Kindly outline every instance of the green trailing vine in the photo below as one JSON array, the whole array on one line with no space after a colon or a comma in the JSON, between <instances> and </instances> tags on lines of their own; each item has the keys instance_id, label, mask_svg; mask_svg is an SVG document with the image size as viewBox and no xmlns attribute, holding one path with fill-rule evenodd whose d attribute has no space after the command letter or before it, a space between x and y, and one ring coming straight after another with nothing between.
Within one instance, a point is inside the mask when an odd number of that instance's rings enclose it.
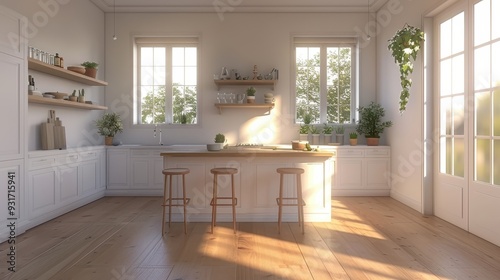
<instances>
[{"instance_id":1,"label":"green trailing vine","mask_svg":"<svg viewBox=\"0 0 500 280\"><path fill-rule=\"evenodd\" d=\"M424 33L418 28L406 24L403 28L396 32L395 36L391 39L389 41L388 49L392 52L392 56L395 58L395 62L399 65L402 90L400 94L399 108L400 112L405 111L410 95L410 88L412 84L412 80L408 77L413 71L413 61L415 61L421 46L421 44L424 40Z\"/></svg>"}]
</instances>

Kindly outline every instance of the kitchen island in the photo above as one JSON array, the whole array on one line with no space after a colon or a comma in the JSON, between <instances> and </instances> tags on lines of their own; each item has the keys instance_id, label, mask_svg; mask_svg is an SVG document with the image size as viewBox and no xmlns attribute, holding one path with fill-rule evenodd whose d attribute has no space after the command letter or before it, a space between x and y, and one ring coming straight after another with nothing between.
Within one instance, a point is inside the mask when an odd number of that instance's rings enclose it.
<instances>
[{"instance_id":1,"label":"kitchen island","mask_svg":"<svg viewBox=\"0 0 500 280\"><path fill-rule=\"evenodd\" d=\"M298 167L306 170L302 177L303 196L306 203L304 214L306 222L329 222L331 218L331 192L334 150L308 151L296 151L289 148L259 148L232 147L218 151L209 151L205 149L179 150L166 150L161 152L164 168L184 167L190 169L190 174L186 175L187 196L192 199L188 207L188 221L210 222L211 218L211 210L210 201L212 196L213 176L210 172L211 167L230 167L237 168L239 173L235 175L235 187L238 203L236 211L238 222L276 222L278 210L276 203L279 186L279 175L275 170L280 167ZM230 177L219 177L219 194L226 197L230 190ZM297 207L284 207L283 221L297 221ZM231 221L231 207L218 207L218 221ZM290 186L286 195L291 196L295 187L294 180L287 176L284 183ZM180 210L176 208L173 219L181 221L182 217ZM180 184L177 180L174 184ZM174 192L174 196L180 195ZM176 190L181 190L177 186Z\"/></svg>"}]
</instances>

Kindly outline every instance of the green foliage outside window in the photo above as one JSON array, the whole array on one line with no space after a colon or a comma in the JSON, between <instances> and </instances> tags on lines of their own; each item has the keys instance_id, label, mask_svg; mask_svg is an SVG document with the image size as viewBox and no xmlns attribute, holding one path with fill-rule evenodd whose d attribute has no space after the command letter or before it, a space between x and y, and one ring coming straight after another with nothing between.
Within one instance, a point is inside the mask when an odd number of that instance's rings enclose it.
<instances>
[{"instance_id":1,"label":"green foliage outside window","mask_svg":"<svg viewBox=\"0 0 500 280\"><path fill-rule=\"evenodd\" d=\"M184 123L188 124L192 124L196 123L197 114L196 95L196 87L186 87L174 85L173 90L173 123L178 124ZM165 99L166 101L165 87L160 87L155 94L151 92L146 93L142 103L142 114L141 119L143 124L165 123Z\"/></svg>"}]
</instances>

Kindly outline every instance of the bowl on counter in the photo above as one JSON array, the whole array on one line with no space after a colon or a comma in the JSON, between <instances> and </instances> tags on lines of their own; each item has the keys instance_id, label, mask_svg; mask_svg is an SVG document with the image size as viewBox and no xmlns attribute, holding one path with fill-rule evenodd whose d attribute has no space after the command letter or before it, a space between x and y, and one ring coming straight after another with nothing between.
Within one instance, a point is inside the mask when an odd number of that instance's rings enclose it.
<instances>
[{"instance_id":1,"label":"bowl on counter","mask_svg":"<svg viewBox=\"0 0 500 280\"><path fill-rule=\"evenodd\" d=\"M55 99L63 99L67 96L69 95L67 93L55 92L47 92L43 95L45 96L46 95L51 95L55 97Z\"/></svg>"},{"instance_id":2,"label":"bowl on counter","mask_svg":"<svg viewBox=\"0 0 500 280\"><path fill-rule=\"evenodd\" d=\"M214 143L212 144L207 144L207 150L210 151L218 151L222 149L223 148L223 144L221 143Z\"/></svg>"},{"instance_id":3,"label":"bowl on counter","mask_svg":"<svg viewBox=\"0 0 500 280\"><path fill-rule=\"evenodd\" d=\"M310 143L308 141L294 140L292 142L292 149L295 150L304 150L306 148L306 144Z\"/></svg>"}]
</instances>

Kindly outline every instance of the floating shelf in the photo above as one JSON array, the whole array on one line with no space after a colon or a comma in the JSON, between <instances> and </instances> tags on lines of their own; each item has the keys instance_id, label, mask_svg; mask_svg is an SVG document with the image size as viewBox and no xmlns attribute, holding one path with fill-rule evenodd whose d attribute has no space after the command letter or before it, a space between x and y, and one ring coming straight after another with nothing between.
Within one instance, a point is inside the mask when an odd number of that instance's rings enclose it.
<instances>
[{"instance_id":1,"label":"floating shelf","mask_svg":"<svg viewBox=\"0 0 500 280\"><path fill-rule=\"evenodd\" d=\"M255 108L257 109L262 108L270 110L274 108L274 103L260 103L262 104L256 103L246 103L242 104L230 103L216 103L215 106L216 107L219 109L219 112L221 115L223 107L224 108Z\"/></svg>"},{"instance_id":2,"label":"floating shelf","mask_svg":"<svg viewBox=\"0 0 500 280\"><path fill-rule=\"evenodd\" d=\"M29 95L28 96L28 102L31 103L35 103L40 104L57 106L75 108L89 110L106 110L109 109L105 106L101 106L99 105L82 103L60 99L46 98L41 96Z\"/></svg>"},{"instance_id":3,"label":"floating shelf","mask_svg":"<svg viewBox=\"0 0 500 280\"><path fill-rule=\"evenodd\" d=\"M93 86L107 86L108 84L107 82L99 80L62 68L48 64L42 62L28 57L28 68L34 70L62 78Z\"/></svg>"},{"instance_id":4,"label":"floating shelf","mask_svg":"<svg viewBox=\"0 0 500 280\"><path fill-rule=\"evenodd\" d=\"M217 86L218 91L219 90L221 86L270 86L274 91L275 82L276 84L277 80L214 80L214 82Z\"/></svg>"}]
</instances>

